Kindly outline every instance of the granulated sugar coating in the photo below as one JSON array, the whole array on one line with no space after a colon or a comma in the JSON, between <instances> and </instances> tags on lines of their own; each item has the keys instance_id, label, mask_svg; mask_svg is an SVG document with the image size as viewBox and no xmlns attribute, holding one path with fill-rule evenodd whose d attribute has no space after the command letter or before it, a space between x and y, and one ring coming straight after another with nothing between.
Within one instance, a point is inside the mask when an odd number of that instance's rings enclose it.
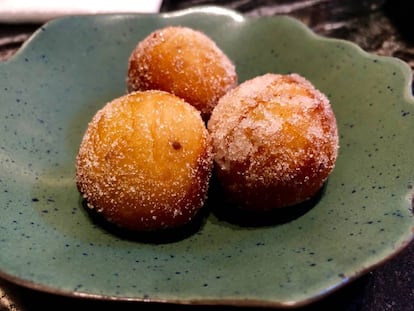
<instances>
[{"instance_id":1,"label":"granulated sugar coating","mask_svg":"<svg viewBox=\"0 0 414 311\"><path fill-rule=\"evenodd\" d=\"M262 211L289 206L305 201L315 195L322 186L333 169L337 157L338 147L338 137L336 120L328 99L308 81L297 74L283 75L269 73L252 79L243 83L223 96L213 111L207 126L212 137L218 179L230 201L238 207L250 210Z\"/></svg>"},{"instance_id":2,"label":"granulated sugar coating","mask_svg":"<svg viewBox=\"0 0 414 311\"><path fill-rule=\"evenodd\" d=\"M187 27L171 26L155 31L139 42L129 57L127 83L129 91L140 91L154 89L170 92L182 98L202 112L202 117L207 120L218 100L222 96L229 90L237 85L237 76L235 67L231 61L216 44L213 40L203 33Z\"/></svg>"},{"instance_id":3,"label":"granulated sugar coating","mask_svg":"<svg viewBox=\"0 0 414 311\"><path fill-rule=\"evenodd\" d=\"M199 112L189 104L174 95L160 91L148 91L144 92L134 92L113 100L97 112L89 124L81 143L76 162L76 179L78 188L91 208L102 214L107 220L127 229L148 231L176 227L190 222L205 202L212 168L212 152L211 139Z\"/></svg>"}]
</instances>

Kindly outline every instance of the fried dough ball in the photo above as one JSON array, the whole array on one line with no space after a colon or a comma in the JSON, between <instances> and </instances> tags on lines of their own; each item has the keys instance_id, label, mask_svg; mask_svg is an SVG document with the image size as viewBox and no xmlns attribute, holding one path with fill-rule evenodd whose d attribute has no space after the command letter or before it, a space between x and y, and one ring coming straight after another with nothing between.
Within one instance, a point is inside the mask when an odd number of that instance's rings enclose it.
<instances>
[{"instance_id":1,"label":"fried dough ball","mask_svg":"<svg viewBox=\"0 0 414 311\"><path fill-rule=\"evenodd\" d=\"M89 124L82 140L76 162L76 180L78 189L83 195L89 207L95 210L108 220L122 228L137 231L151 231L177 227L190 222L205 202L212 169L212 150L211 139L199 112L183 100L169 93L160 91L148 91L144 92L134 92L111 101L98 111Z\"/></svg>"},{"instance_id":2,"label":"fried dough ball","mask_svg":"<svg viewBox=\"0 0 414 311\"><path fill-rule=\"evenodd\" d=\"M234 65L213 40L203 33L187 27L177 26L170 26L155 31L139 42L129 57L128 67L127 86L129 91L157 89L170 92L180 97L201 111L202 117L206 120L210 115L219 98L229 90L237 85L237 76Z\"/></svg>"},{"instance_id":3,"label":"fried dough ball","mask_svg":"<svg viewBox=\"0 0 414 311\"><path fill-rule=\"evenodd\" d=\"M243 209L254 211L265 211L290 206L307 200L314 196L322 186L333 169L337 157L338 139L336 120L328 99L307 80L297 74L283 75L269 73L246 81L222 97L214 110L208 123L208 128L212 138L217 177L230 202Z\"/></svg>"}]
</instances>

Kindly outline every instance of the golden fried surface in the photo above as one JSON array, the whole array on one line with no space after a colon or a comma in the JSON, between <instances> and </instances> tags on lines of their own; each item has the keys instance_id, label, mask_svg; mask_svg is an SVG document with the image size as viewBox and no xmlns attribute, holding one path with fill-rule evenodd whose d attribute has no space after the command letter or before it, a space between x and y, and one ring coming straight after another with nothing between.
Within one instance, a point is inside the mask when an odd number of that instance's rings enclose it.
<instances>
[{"instance_id":1,"label":"golden fried surface","mask_svg":"<svg viewBox=\"0 0 414 311\"><path fill-rule=\"evenodd\" d=\"M251 210L266 210L293 205L309 199L320 189L333 169L337 157L338 137L336 121L328 99L307 80L296 74L286 75L266 74L254 78L241 84L222 97L214 110L208 123L208 128L212 137L218 178L230 201L239 207Z\"/></svg>"},{"instance_id":2,"label":"golden fried surface","mask_svg":"<svg viewBox=\"0 0 414 311\"><path fill-rule=\"evenodd\" d=\"M198 111L189 104L174 95L160 91L147 91L145 92L134 92L113 100L97 112L89 124L80 146L76 164L76 179L78 187L91 208L102 214L106 219L124 228L135 230L154 230L179 226L190 221L205 202L212 166L211 139Z\"/></svg>"},{"instance_id":3,"label":"golden fried surface","mask_svg":"<svg viewBox=\"0 0 414 311\"><path fill-rule=\"evenodd\" d=\"M129 91L157 89L170 92L182 98L195 107L201 112L204 119L208 118L218 99L237 84L237 76L234 65L213 40L201 32L187 27L171 26L155 31L138 43L129 58L127 84Z\"/></svg>"}]
</instances>

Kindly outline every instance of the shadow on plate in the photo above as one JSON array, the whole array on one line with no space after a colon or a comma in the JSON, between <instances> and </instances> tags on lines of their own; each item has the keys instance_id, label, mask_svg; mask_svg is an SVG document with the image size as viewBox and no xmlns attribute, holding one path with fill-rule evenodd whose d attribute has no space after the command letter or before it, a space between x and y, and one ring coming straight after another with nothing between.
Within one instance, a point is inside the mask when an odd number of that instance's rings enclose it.
<instances>
[{"instance_id":1,"label":"shadow on plate","mask_svg":"<svg viewBox=\"0 0 414 311\"><path fill-rule=\"evenodd\" d=\"M211 188L209 198L207 202L208 209L215 215L218 220L242 227L253 227L274 226L284 224L292 221L302 216L314 207L320 200L324 193L326 187L326 183L314 196L305 202L284 208L280 208L273 210L264 212L262 211L257 212L244 210L237 207L224 200L225 196L221 190L217 182L214 182Z\"/></svg>"},{"instance_id":2,"label":"shadow on plate","mask_svg":"<svg viewBox=\"0 0 414 311\"><path fill-rule=\"evenodd\" d=\"M175 228L152 231L133 231L122 228L106 220L102 215L87 207L85 200L81 198L81 205L88 215L93 225L101 228L111 234L123 239L152 244L160 244L177 242L193 235L201 230L210 214L214 215L219 221L234 225L241 227L252 227L275 226L287 223L300 217L313 208L319 201L323 195L325 186L313 197L307 201L293 206L288 207L265 212L255 212L243 210L232 205L226 200L217 182L212 182L210 188L208 198L204 207L196 215L192 221L182 226Z\"/></svg>"},{"instance_id":3,"label":"shadow on plate","mask_svg":"<svg viewBox=\"0 0 414 311\"><path fill-rule=\"evenodd\" d=\"M86 201L81 198L81 204L88 215L92 223L97 227L99 227L111 234L116 236L122 239L145 243L152 244L160 244L171 243L179 241L189 237L198 232L205 222L208 212L206 209L201 209L191 222L188 223L179 227L154 231L135 231L122 228L108 221L100 214L86 206Z\"/></svg>"}]
</instances>

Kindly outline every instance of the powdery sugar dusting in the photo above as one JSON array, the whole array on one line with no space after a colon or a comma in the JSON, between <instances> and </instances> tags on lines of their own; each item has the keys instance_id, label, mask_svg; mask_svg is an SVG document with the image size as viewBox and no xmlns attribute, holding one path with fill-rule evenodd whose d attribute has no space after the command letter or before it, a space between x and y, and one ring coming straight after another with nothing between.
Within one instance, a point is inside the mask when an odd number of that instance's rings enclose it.
<instances>
[{"instance_id":1,"label":"powdery sugar dusting","mask_svg":"<svg viewBox=\"0 0 414 311\"><path fill-rule=\"evenodd\" d=\"M172 95L163 92L149 91L141 93L133 93L110 102L93 117L81 143L77 158L77 184L80 191L88 202L88 206L103 214L107 219L119 225L130 229L151 230L177 226L190 221L196 212L205 202L212 165L212 153L210 136L205 128L198 111L193 107ZM139 104L144 108L138 109ZM177 128L184 129L177 132Z\"/></svg>"},{"instance_id":2,"label":"powdery sugar dusting","mask_svg":"<svg viewBox=\"0 0 414 311\"><path fill-rule=\"evenodd\" d=\"M129 62L127 85L129 91L154 89L158 89L170 92L182 98L200 110L203 116L208 116L217 103L218 99L237 84L237 76L234 64L230 60L216 44L213 40L201 32L190 28L177 26L164 28L155 31L139 42L130 57Z\"/></svg>"},{"instance_id":3,"label":"powdery sugar dusting","mask_svg":"<svg viewBox=\"0 0 414 311\"><path fill-rule=\"evenodd\" d=\"M313 192L320 188L332 170L337 157L338 139L336 121L328 99L307 80L296 74L284 75L266 74L244 82L221 98L208 123L208 128L212 136L216 162L221 179L230 193L240 195L244 201L249 201L249 192L258 191L262 186L267 190L277 192L278 188L294 188L295 196L289 203L283 202L283 194L276 194L272 199L282 205L291 205L309 197L308 188ZM242 205L254 203L238 203Z\"/></svg>"}]
</instances>

